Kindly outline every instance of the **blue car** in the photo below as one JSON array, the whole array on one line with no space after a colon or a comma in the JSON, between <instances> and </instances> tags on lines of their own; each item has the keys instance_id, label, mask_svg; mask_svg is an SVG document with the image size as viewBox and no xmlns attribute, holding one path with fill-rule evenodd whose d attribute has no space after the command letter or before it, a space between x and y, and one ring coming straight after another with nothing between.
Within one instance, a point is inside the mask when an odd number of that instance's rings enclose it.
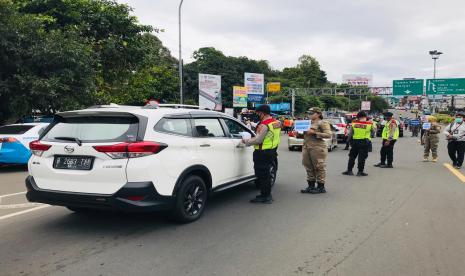
<instances>
[{"instance_id":1,"label":"blue car","mask_svg":"<svg viewBox=\"0 0 465 276\"><path fill-rule=\"evenodd\" d=\"M29 143L39 138L40 133L42 133L49 124L47 123L26 123L24 124L15 124L0 126L0 164L27 164L31 154L29 147Z\"/></svg>"}]
</instances>

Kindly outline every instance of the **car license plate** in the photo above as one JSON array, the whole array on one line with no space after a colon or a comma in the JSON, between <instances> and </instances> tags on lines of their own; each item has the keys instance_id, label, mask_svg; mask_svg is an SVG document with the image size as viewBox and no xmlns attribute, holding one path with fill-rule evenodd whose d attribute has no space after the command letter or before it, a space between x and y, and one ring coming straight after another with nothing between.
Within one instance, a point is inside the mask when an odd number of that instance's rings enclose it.
<instances>
[{"instance_id":1,"label":"car license plate","mask_svg":"<svg viewBox=\"0 0 465 276\"><path fill-rule=\"evenodd\" d=\"M94 159L93 157L83 156L55 156L53 167L56 169L60 169L81 170L91 170L93 163Z\"/></svg>"}]
</instances>

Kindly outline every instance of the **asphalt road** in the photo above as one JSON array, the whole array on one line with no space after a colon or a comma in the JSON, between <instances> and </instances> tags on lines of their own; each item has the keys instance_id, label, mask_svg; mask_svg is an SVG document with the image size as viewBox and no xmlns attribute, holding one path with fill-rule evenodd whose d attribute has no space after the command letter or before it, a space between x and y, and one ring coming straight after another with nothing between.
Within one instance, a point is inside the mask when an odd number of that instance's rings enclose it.
<instances>
[{"instance_id":1,"label":"asphalt road","mask_svg":"<svg viewBox=\"0 0 465 276\"><path fill-rule=\"evenodd\" d=\"M379 139L375 140L374 151L367 162L368 178L344 177L340 174L346 168L347 152L340 148L329 154L327 193L322 195L303 195L298 191L305 186L305 173L301 163L301 152L288 152L285 144L279 151L280 171L274 192L275 202L271 205L253 205L247 202L257 193L250 185L244 185L212 197L203 217L195 223L184 225L175 224L161 215L132 215L99 213L89 216L75 214L61 207L30 206L6 209L9 205L25 203L23 194L1 197L0 212L0 275L7 275L411 275L464 275L465 267L465 184L442 164L448 160L442 143L439 163L422 163L422 148L415 138L401 138L396 147L394 169L379 169L371 166L378 161ZM21 168L2 168L0 172L0 196L25 191L23 181L28 172Z\"/></svg>"}]
</instances>

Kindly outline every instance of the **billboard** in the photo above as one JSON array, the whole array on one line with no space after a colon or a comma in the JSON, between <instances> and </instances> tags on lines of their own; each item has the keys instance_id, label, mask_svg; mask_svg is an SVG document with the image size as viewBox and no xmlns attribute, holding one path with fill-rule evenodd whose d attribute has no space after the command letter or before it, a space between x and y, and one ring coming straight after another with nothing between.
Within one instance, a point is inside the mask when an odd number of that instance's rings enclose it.
<instances>
[{"instance_id":1,"label":"billboard","mask_svg":"<svg viewBox=\"0 0 465 276\"><path fill-rule=\"evenodd\" d=\"M248 96L247 95L247 89L246 87L238 86L233 86L233 107L247 107Z\"/></svg>"},{"instance_id":2,"label":"billboard","mask_svg":"<svg viewBox=\"0 0 465 276\"><path fill-rule=\"evenodd\" d=\"M346 84L348 84L352 86L372 86L373 82L373 75L369 74L344 74L342 77L342 82Z\"/></svg>"},{"instance_id":3,"label":"billboard","mask_svg":"<svg viewBox=\"0 0 465 276\"><path fill-rule=\"evenodd\" d=\"M221 76L217 75L203 74L199 73L199 106L200 106L214 110L222 110L221 89Z\"/></svg>"},{"instance_id":4,"label":"billboard","mask_svg":"<svg viewBox=\"0 0 465 276\"><path fill-rule=\"evenodd\" d=\"M248 94L259 94L263 95L264 93L264 76L263 74L253 73L246 73L248 72L244 73L244 85L248 90Z\"/></svg>"},{"instance_id":5,"label":"billboard","mask_svg":"<svg viewBox=\"0 0 465 276\"><path fill-rule=\"evenodd\" d=\"M281 83L279 82L268 82L267 85L267 91L270 93L276 92L280 92L281 90Z\"/></svg>"},{"instance_id":6,"label":"billboard","mask_svg":"<svg viewBox=\"0 0 465 276\"><path fill-rule=\"evenodd\" d=\"M291 104L289 103L284 102L282 103L277 103L267 104L270 106L270 110L273 112L287 112L291 111ZM258 107L262 104L257 104L256 107Z\"/></svg>"},{"instance_id":7,"label":"billboard","mask_svg":"<svg viewBox=\"0 0 465 276\"><path fill-rule=\"evenodd\" d=\"M366 111L370 111L371 109L371 101L362 101L361 104L361 110Z\"/></svg>"}]
</instances>

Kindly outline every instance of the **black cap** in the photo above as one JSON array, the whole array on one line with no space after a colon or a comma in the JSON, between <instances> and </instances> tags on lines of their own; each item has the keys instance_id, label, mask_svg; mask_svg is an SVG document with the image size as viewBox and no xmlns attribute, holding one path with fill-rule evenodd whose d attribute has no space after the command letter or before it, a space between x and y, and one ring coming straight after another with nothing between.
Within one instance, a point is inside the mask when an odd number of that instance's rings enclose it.
<instances>
[{"instance_id":1,"label":"black cap","mask_svg":"<svg viewBox=\"0 0 465 276\"><path fill-rule=\"evenodd\" d=\"M465 113L461 111L458 112L454 115L457 116L465 117Z\"/></svg>"},{"instance_id":2,"label":"black cap","mask_svg":"<svg viewBox=\"0 0 465 276\"><path fill-rule=\"evenodd\" d=\"M261 106L257 107L255 111L258 112L262 112L266 114L270 114L271 113L271 109L270 109L269 105L263 104L264 105L259 105Z\"/></svg>"},{"instance_id":3,"label":"black cap","mask_svg":"<svg viewBox=\"0 0 465 276\"><path fill-rule=\"evenodd\" d=\"M386 117L393 117L393 113L391 112L385 112L383 115Z\"/></svg>"},{"instance_id":4,"label":"black cap","mask_svg":"<svg viewBox=\"0 0 465 276\"><path fill-rule=\"evenodd\" d=\"M360 118L367 117L367 116L366 112L362 111L361 111L357 113L357 118Z\"/></svg>"}]
</instances>

